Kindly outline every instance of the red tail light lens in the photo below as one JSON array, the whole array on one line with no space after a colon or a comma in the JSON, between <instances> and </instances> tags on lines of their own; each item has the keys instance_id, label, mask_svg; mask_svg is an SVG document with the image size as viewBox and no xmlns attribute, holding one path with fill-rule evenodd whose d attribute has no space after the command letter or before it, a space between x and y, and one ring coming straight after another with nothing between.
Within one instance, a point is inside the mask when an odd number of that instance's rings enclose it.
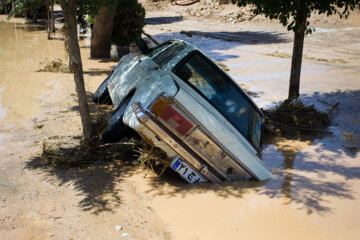
<instances>
[{"instance_id":1,"label":"red tail light lens","mask_svg":"<svg viewBox=\"0 0 360 240\"><path fill-rule=\"evenodd\" d=\"M182 136L184 136L193 128L193 124L177 110L167 101L163 97L159 97L151 106L150 109L159 117L163 120L175 130Z\"/></svg>"}]
</instances>

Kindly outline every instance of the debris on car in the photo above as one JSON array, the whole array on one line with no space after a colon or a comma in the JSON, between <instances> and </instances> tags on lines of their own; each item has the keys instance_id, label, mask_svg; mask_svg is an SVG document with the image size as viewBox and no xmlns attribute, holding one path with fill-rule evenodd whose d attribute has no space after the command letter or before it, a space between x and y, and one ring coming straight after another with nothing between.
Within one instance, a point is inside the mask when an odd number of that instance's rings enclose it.
<instances>
[{"instance_id":1,"label":"debris on car","mask_svg":"<svg viewBox=\"0 0 360 240\"><path fill-rule=\"evenodd\" d=\"M251 99L232 78L213 61L198 49L188 42L179 40L168 40L150 49L144 44L139 46L143 54L129 53L121 59L113 72L100 86L94 95L93 100L98 103L112 103L116 108L102 136L105 142L116 142L129 133L132 128L146 141L164 151L171 160L170 167L189 183L209 181L215 183L232 180L268 180L272 175L257 156L261 149L264 121L264 117L261 111Z\"/></svg>"}]
</instances>

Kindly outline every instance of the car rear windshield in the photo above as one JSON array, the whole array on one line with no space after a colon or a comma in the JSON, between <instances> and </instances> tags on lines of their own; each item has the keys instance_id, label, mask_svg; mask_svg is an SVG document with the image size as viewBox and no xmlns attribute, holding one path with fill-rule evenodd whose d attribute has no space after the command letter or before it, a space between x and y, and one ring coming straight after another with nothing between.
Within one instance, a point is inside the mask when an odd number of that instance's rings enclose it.
<instances>
[{"instance_id":1,"label":"car rear windshield","mask_svg":"<svg viewBox=\"0 0 360 240\"><path fill-rule=\"evenodd\" d=\"M262 123L262 117L259 111L237 85L222 72L219 68L198 51L189 55L184 62L180 63L174 70L175 74L187 83L206 99L240 132L257 151L260 150Z\"/></svg>"}]
</instances>

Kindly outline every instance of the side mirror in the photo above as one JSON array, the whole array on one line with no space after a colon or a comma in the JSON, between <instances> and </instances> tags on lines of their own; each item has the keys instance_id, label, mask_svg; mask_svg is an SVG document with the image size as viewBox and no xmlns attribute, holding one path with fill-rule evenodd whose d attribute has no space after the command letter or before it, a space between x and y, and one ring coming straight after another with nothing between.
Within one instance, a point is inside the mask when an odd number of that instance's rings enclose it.
<instances>
[{"instance_id":1,"label":"side mirror","mask_svg":"<svg viewBox=\"0 0 360 240\"><path fill-rule=\"evenodd\" d=\"M135 42L137 46L141 51L141 52L145 54L146 53L149 51L149 48L146 42L140 37L141 38L137 38L135 41Z\"/></svg>"}]
</instances>

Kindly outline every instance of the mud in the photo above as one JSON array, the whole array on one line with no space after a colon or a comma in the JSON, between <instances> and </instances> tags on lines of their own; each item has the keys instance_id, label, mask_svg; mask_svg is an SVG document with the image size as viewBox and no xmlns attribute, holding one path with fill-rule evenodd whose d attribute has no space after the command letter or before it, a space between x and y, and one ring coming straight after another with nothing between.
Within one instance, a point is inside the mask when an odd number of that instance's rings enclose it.
<instances>
[{"instance_id":1,"label":"mud","mask_svg":"<svg viewBox=\"0 0 360 240\"><path fill-rule=\"evenodd\" d=\"M57 170L39 167L41 144L44 139L57 140L71 144L78 142L81 131L72 75L59 73L37 73L38 63L50 56L63 59L63 43L58 36L56 40L47 41L45 31L36 26L28 28L26 24L14 29L19 23L4 23L5 19L1 17L0 29L6 29L5 40L0 42L0 77L0 103L7 112L0 128L0 239L122 239L122 233L129 233L127 239L357 239L360 234L359 226L360 220L360 160L358 152L359 142L360 85L357 80L360 73L358 22L337 22L331 19L314 18L318 25L325 29L353 27L337 35L332 32L318 32L305 39L305 52L308 56L326 59L344 59L347 63L331 64L304 60L301 90L303 100L325 110L327 106L317 102L317 98L330 103L340 102L339 108L332 117L331 136L302 140L278 138L266 139L262 153L263 163L272 171L274 178L266 182L230 182L219 186L207 183L188 185L170 171L159 177L151 171L126 164L126 159L116 159L108 164L99 159L93 166L81 169ZM256 93L255 101L262 107L268 107L286 98L290 65L289 59L265 55L276 51L291 54L291 35L275 22L260 20L239 25L184 17L171 22L148 25L145 30L157 39L176 37L183 38L196 44L216 60L226 64L237 81ZM90 97L115 63L110 60L89 60L89 49L85 47L85 41L80 40L86 85ZM231 34L246 34L253 42L247 44L194 36L190 37L182 35L181 31L221 32L225 30ZM161 19L166 16L177 16L178 12L171 11L155 12L149 11L147 17ZM263 37L274 41L261 43ZM123 226L121 231L116 230L116 225Z\"/></svg>"}]
</instances>

